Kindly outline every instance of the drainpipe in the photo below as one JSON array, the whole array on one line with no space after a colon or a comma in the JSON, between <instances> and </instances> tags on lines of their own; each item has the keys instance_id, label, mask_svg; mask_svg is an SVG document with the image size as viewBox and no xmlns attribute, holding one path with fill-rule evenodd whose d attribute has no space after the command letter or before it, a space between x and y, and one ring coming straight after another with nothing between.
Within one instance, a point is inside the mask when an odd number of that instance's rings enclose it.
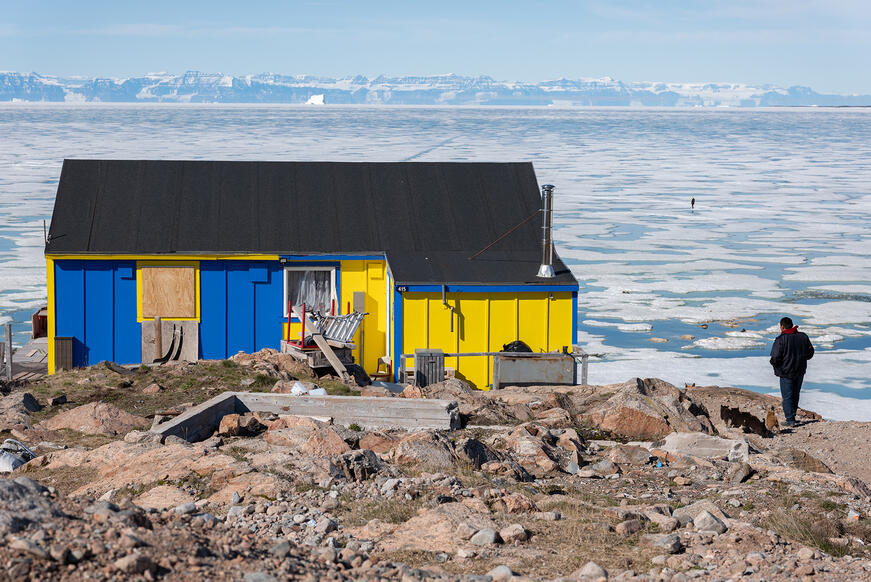
<instances>
[{"instance_id":1,"label":"drainpipe","mask_svg":"<svg viewBox=\"0 0 871 582\"><path fill-rule=\"evenodd\" d=\"M553 213L552 205L554 185L546 184L541 187L542 191L542 211L543 215L542 238L542 261L536 277L543 278L555 278L555 273L553 267L553 250L552 235Z\"/></svg>"},{"instance_id":2,"label":"drainpipe","mask_svg":"<svg viewBox=\"0 0 871 582\"><path fill-rule=\"evenodd\" d=\"M453 334L454 328L454 316L455 308L447 303L446 296L446 292L447 286L442 284L442 297L443 305L448 308L451 312L451 326L450 330Z\"/></svg>"}]
</instances>

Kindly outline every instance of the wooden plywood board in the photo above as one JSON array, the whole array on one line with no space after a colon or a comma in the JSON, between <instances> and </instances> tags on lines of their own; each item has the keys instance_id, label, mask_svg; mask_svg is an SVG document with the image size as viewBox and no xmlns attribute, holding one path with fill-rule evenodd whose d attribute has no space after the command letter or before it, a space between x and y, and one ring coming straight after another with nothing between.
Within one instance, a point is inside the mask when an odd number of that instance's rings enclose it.
<instances>
[{"instance_id":1,"label":"wooden plywood board","mask_svg":"<svg viewBox=\"0 0 871 582\"><path fill-rule=\"evenodd\" d=\"M167 318L196 318L196 275L194 267L181 267L145 266L141 268L142 286L142 314L144 318L162 317Z\"/></svg>"}]
</instances>

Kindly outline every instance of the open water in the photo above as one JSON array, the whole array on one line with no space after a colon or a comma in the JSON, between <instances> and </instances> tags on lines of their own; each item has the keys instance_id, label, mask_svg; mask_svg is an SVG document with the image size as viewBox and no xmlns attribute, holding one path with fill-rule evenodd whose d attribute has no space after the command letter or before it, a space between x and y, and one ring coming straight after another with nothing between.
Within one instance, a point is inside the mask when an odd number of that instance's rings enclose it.
<instances>
[{"instance_id":1,"label":"open water","mask_svg":"<svg viewBox=\"0 0 871 582\"><path fill-rule=\"evenodd\" d=\"M590 383L621 382L635 376L656 376L676 384L733 385L770 393L777 386L766 357L780 316L791 315L819 349L806 377L802 404L834 419L871 419L871 109L832 109L698 110L458 108L213 105L0 104L0 319L13 319L19 342L24 340L31 310L46 300L42 220L49 220L63 158L119 158L378 161L533 161L539 182L556 184L555 237L559 253L580 280L579 340L594 357L590 366Z\"/></svg>"}]
</instances>

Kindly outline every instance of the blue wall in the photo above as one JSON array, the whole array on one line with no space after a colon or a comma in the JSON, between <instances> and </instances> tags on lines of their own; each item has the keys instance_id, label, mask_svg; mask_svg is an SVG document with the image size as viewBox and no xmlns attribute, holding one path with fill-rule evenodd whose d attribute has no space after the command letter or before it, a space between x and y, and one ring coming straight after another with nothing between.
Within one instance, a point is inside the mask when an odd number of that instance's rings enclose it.
<instances>
[{"instance_id":1,"label":"blue wall","mask_svg":"<svg viewBox=\"0 0 871 582\"><path fill-rule=\"evenodd\" d=\"M141 363L141 324L137 323L136 261L86 260L55 260L56 337L74 337L74 366L88 366L107 359L123 364ZM200 357L204 359L224 359L239 351L252 352L267 347L279 349L283 322L283 293L282 266L276 262L258 261L208 261L200 261Z\"/></svg>"},{"instance_id":2,"label":"blue wall","mask_svg":"<svg viewBox=\"0 0 871 582\"><path fill-rule=\"evenodd\" d=\"M280 345L283 317L283 295L282 266L276 262L231 260L227 261L200 261L201 322L200 327L200 357L207 359L223 359L242 351L249 353L267 347L278 349Z\"/></svg>"},{"instance_id":3,"label":"blue wall","mask_svg":"<svg viewBox=\"0 0 871 582\"><path fill-rule=\"evenodd\" d=\"M141 325L137 322L135 265L134 261L56 260L55 268L56 337L73 337L73 359L76 366L92 365L104 360L111 360L120 363L139 363L141 359Z\"/></svg>"}]
</instances>

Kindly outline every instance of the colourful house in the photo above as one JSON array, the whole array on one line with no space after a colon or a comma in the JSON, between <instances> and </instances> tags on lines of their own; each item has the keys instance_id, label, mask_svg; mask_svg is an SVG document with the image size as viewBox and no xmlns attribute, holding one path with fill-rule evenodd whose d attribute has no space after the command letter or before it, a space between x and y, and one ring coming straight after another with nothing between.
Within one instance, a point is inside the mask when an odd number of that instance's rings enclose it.
<instances>
[{"instance_id":1,"label":"colourful house","mask_svg":"<svg viewBox=\"0 0 871 582\"><path fill-rule=\"evenodd\" d=\"M396 376L401 355L425 348L454 352L491 352L514 340L524 340L534 351L555 351L575 344L578 282L553 252L553 277L537 277L542 258L542 198L531 163L377 163L66 160L63 165L46 249L48 293L49 372L55 372L55 337L72 338L72 364L83 367L106 359L125 365L143 362L142 336L155 317L194 325L199 359L224 359L240 351L279 348L282 338L299 336L299 320L288 316L288 304L342 313L355 308L369 312L355 338L355 359L371 374L385 361ZM456 374L482 389L490 385L492 358L481 356L447 359Z\"/></svg>"}]
</instances>

